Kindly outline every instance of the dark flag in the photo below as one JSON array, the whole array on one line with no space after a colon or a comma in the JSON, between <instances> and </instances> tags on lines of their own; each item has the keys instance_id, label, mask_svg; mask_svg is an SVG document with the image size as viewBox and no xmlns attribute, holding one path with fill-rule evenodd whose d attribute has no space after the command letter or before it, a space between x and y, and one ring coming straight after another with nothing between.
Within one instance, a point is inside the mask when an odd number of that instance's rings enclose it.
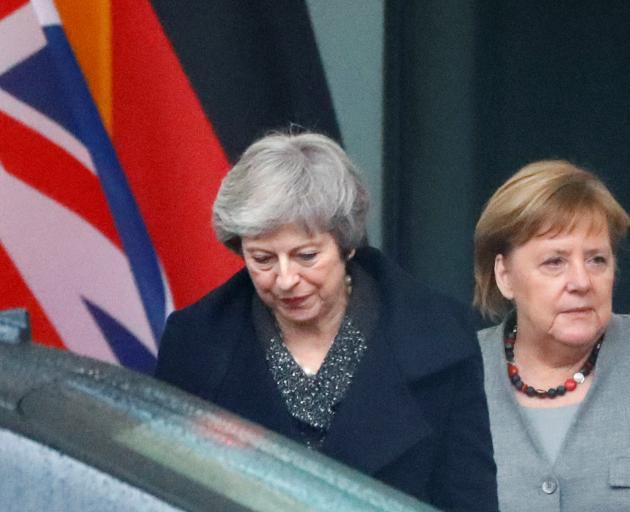
<instances>
[{"instance_id":1,"label":"dark flag","mask_svg":"<svg viewBox=\"0 0 630 512\"><path fill-rule=\"evenodd\" d=\"M230 160L234 161L251 142L271 129L286 129L290 123L327 134L340 142L340 135L308 11L303 0L225 0L173 2L169 0L153 0L153 5L198 96Z\"/></svg>"}]
</instances>

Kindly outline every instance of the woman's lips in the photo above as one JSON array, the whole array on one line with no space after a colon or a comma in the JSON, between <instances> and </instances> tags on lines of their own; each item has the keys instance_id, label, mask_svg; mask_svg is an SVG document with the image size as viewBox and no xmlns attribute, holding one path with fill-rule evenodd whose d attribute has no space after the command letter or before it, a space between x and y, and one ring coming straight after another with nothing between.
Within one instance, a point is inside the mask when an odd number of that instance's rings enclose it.
<instances>
[{"instance_id":1,"label":"woman's lips","mask_svg":"<svg viewBox=\"0 0 630 512\"><path fill-rule=\"evenodd\" d=\"M563 311L563 313L568 314L578 314L589 313L593 311L593 307L577 307L579 308L574 308L568 309Z\"/></svg>"},{"instance_id":2,"label":"woman's lips","mask_svg":"<svg viewBox=\"0 0 630 512\"><path fill-rule=\"evenodd\" d=\"M301 297L296 297L284 298L280 299L281 301L286 307L291 308L297 308L299 307L307 300L308 296L299 296Z\"/></svg>"}]
</instances>

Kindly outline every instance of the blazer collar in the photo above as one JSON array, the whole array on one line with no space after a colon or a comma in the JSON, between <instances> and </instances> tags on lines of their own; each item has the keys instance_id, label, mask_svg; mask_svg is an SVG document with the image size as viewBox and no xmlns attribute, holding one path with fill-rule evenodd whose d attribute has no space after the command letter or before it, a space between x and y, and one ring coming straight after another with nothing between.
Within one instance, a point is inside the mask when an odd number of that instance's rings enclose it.
<instances>
[{"instance_id":1,"label":"blazer collar","mask_svg":"<svg viewBox=\"0 0 630 512\"><path fill-rule=\"evenodd\" d=\"M422 408L411 392L401 373L392 350L380 331L371 341L346 396L340 404L323 446L323 452L349 465L371 474L394 460L422 438L430 433L430 428L425 420Z\"/></svg>"}]
</instances>

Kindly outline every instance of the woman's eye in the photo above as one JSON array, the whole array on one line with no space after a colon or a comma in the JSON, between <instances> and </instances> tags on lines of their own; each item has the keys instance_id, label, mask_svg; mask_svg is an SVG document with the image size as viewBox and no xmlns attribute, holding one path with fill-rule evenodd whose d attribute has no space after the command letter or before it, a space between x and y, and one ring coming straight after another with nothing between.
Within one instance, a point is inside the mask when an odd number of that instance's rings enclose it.
<instances>
[{"instance_id":1,"label":"woman's eye","mask_svg":"<svg viewBox=\"0 0 630 512\"><path fill-rule=\"evenodd\" d=\"M316 257L318 253L316 252L308 252L306 253L300 253L299 256L300 260L307 262L313 261Z\"/></svg>"},{"instance_id":2,"label":"woman's eye","mask_svg":"<svg viewBox=\"0 0 630 512\"><path fill-rule=\"evenodd\" d=\"M253 256L252 259L258 264L262 265L267 264L271 261L271 257L269 256Z\"/></svg>"},{"instance_id":3,"label":"woman's eye","mask_svg":"<svg viewBox=\"0 0 630 512\"><path fill-rule=\"evenodd\" d=\"M599 266L603 266L607 265L608 261L608 258L604 256L600 255L591 258L591 262Z\"/></svg>"},{"instance_id":4,"label":"woman's eye","mask_svg":"<svg viewBox=\"0 0 630 512\"><path fill-rule=\"evenodd\" d=\"M549 268L557 268L561 266L563 262L562 258L551 258L544 261L543 265Z\"/></svg>"}]
</instances>

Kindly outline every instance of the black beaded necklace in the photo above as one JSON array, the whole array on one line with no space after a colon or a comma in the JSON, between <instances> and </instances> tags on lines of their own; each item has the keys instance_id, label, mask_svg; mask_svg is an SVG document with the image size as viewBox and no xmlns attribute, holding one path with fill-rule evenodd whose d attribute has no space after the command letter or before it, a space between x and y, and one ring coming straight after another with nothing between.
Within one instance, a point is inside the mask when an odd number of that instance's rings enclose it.
<instances>
[{"instance_id":1,"label":"black beaded necklace","mask_svg":"<svg viewBox=\"0 0 630 512\"><path fill-rule=\"evenodd\" d=\"M564 395L567 392L574 391L578 385L584 382L586 378L592 371L596 363L602 341L602 338L596 343L582 368L561 385L545 390L537 389L523 382L519 374L519 370L514 361L514 348L516 340L517 330L516 322L513 328L506 335L504 339L504 347L507 364L507 368L508 376L511 382L516 389L530 397L547 398L553 398Z\"/></svg>"}]
</instances>

